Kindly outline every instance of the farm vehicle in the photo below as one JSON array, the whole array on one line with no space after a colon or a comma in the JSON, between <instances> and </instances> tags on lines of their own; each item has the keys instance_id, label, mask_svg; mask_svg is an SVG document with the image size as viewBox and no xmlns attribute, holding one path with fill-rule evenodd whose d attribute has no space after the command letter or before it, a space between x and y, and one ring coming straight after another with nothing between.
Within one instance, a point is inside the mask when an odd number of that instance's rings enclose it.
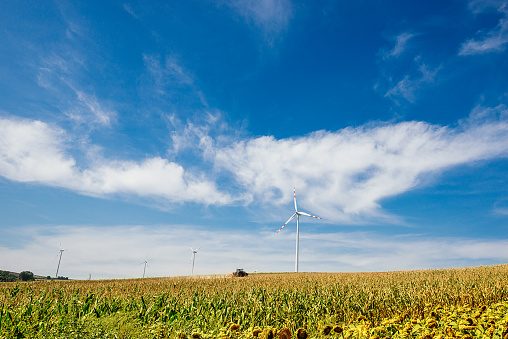
<instances>
[{"instance_id":1,"label":"farm vehicle","mask_svg":"<svg viewBox=\"0 0 508 339\"><path fill-rule=\"evenodd\" d=\"M248 274L244 269L240 268L236 269L236 271L232 273L233 277L244 277L248 276Z\"/></svg>"}]
</instances>

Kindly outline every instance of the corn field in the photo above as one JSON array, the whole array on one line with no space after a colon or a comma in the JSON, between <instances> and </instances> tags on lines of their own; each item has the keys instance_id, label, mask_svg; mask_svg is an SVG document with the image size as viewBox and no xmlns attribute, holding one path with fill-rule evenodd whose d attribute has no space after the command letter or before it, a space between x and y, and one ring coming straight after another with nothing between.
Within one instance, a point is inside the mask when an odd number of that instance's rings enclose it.
<instances>
[{"instance_id":1,"label":"corn field","mask_svg":"<svg viewBox=\"0 0 508 339\"><path fill-rule=\"evenodd\" d=\"M233 338L286 339L325 338L357 339L364 338L497 338L508 339L508 265L460 269L370 273L309 273L287 274L254 274L244 278L216 278L210 279L166 278L96 281L46 281L22 283L0 283L0 338Z\"/></svg>"}]
</instances>

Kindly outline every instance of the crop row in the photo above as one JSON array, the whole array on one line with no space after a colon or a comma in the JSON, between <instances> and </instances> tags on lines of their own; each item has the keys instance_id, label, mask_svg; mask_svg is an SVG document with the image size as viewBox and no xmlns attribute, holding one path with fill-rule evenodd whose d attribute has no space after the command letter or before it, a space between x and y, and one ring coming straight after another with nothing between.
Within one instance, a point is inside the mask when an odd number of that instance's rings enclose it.
<instances>
[{"instance_id":1,"label":"crop row","mask_svg":"<svg viewBox=\"0 0 508 339\"><path fill-rule=\"evenodd\" d=\"M6 283L0 284L0 338L24 337L37 338L120 338L207 337L235 337L239 338L281 336L297 337L298 331L313 336L331 335L343 338L380 337L395 337L450 336L452 327L456 336L484 336L504 338L504 318L498 314L505 312L508 293L508 265L453 270L435 270L400 272L333 274L318 273L250 275L246 278L193 279L185 278L164 278L131 280ZM474 319L474 330L464 328L463 319ZM429 328L430 316L438 325ZM482 307L486 308L480 316L475 317Z\"/></svg>"}]
</instances>

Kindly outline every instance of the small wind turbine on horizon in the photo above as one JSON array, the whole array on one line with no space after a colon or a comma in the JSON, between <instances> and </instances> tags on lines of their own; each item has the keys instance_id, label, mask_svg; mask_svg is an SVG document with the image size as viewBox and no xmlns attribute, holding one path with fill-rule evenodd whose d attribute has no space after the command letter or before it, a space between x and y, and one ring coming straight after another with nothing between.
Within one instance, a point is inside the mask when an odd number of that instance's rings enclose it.
<instances>
[{"instance_id":1,"label":"small wind turbine on horizon","mask_svg":"<svg viewBox=\"0 0 508 339\"><path fill-rule=\"evenodd\" d=\"M318 219L323 219L321 218L304 212L298 211L297 207L296 198L296 190L294 187L294 200L295 212L287 221L277 232L278 234L296 215L297 219L296 241L296 246L295 267L295 272L298 272L299 248L299 215L303 215L311 217Z\"/></svg>"},{"instance_id":2,"label":"small wind turbine on horizon","mask_svg":"<svg viewBox=\"0 0 508 339\"><path fill-rule=\"evenodd\" d=\"M60 251L58 264L55 278L59 279L58 278L59 267L60 265L63 251L66 251L66 249L62 249L61 244L60 242L60 248L59 252Z\"/></svg>"},{"instance_id":3,"label":"small wind turbine on horizon","mask_svg":"<svg viewBox=\"0 0 508 339\"><path fill-rule=\"evenodd\" d=\"M198 247L200 248L194 250L189 244L189 246L192 252L191 261L192 259L192 268L191 275L193 275L195 259L195 256L199 249L203 248L202 247Z\"/></svg>"},{"instance_id":4,"label":"small wind turbine on horizon","mask_svg":"<svg viewBox=\"0 0 508 339\"><path fill-rule=\"evenodd\" d=\"M143 260L143 262L138 265L140 265L144 264L143 277L144 278L145 278L145 274L147 265L147 261L146 258L144 262Z\"/></svg>"}]
</instances>

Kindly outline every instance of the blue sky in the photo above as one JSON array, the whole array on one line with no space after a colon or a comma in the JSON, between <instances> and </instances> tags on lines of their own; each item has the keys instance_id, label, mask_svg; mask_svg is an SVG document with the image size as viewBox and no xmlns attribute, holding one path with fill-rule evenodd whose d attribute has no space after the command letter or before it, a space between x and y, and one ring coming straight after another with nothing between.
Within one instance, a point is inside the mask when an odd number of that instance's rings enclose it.
<instances>
[{"instance_id":1,"label":"blue sky","mask_svg":"<svg viewBox=\"0 0 508 339\"><path fill-rule=\"evenodd\" d=\"M229 273L239 266L249 271L293 271L296 223L276 232L293 213L293 187L301 210L320 216L323 220L301 217L300 270L336 272L400 270L498 264L508 261L508 57L508 1L337 1L243 0L140 2L7 1L0 2L0 269L55 275L60 246L65 249L59 274L73 278L141 277L143 260L148 260L147 276L190 275L190 245L201 248L196 257L195 274Z\"/></svg>"}]
</instances>

